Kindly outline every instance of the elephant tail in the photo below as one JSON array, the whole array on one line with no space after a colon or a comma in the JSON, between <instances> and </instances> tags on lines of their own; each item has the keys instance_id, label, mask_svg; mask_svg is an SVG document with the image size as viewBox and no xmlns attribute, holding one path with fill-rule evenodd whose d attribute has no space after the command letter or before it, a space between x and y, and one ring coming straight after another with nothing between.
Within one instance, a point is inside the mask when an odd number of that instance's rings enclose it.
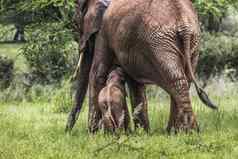
<instances>
[{"instance_id":1,"label":"elephant tail","mask_svg":"<svg viewBox=\"0 0 238 159\"><path fill-rule=\"evenodd\" d=\"M188 69L188 75L194 84L198 95L200 99L204 104L210 108L215 109L219 108L214 104L213 103L209 98L207 94L199 85L197 81L196 80L192 66L191 59L191 33L186 32L183 36L183 40L185 57L186 68Z\"/></svg>"}]
</instances>

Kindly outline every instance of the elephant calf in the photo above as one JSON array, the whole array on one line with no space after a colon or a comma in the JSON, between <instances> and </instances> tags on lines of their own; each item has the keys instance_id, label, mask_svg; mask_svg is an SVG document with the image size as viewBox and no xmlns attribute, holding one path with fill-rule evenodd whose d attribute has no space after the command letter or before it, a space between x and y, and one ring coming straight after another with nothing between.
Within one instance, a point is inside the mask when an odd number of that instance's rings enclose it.
<instances>
[{"instance_id":1,"label":"elephant calf","mask_svg":"<svg viewBox=\"0 0 238 159\"><path fill-rule=\"evenodd\" d=\"M129 113L126 101L125 77L125 75L123 71L120 67L116 67L109 75L106 84L106 86L100 91L98 99L99 106L99 110L100 110L102 115L101 126L104 130L112 132L115 132L117 129L128 130L129 126L130 116L129 118Z\"/></svg>"}]
</instances>

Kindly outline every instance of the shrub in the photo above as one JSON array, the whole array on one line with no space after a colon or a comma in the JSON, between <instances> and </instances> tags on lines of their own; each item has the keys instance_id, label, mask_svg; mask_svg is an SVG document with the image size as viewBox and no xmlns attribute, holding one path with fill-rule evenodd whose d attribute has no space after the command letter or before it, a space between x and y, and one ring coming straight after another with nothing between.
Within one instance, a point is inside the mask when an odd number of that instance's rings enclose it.
<instances>
[{"instance_id":1,"label":"shrub","mask_svg":"<svg viewBox=\"0 0 238 159\"><path fill-rule=\"evenodd\" d=\"M4 42L8 41L6 42L12 41L14 36L15 30L15 29L14 25L1 25L0 23L0 42Z\"/></svg>"},{"instance_id":2,"label":"shrub","mask_svg":"<svg viewBox=\"0 0 238 159\"><path fill-rule=\"evenodd\" d=\"M235 34L238 35L238 10L237 10L234 8L230 8L228 13L226 17L223 20L221 24L221 31L226 32L226 34L235 35Z\"/></svg>"},{"instance_id":3,"label":"shrub","mask_svg":"<svg viewBox=\"0 0 238 159\"><path fill-rule=\"evenodd\" d=\"M5 89L9 87L13 79L14 73L13 74L14 70L14 62L13 60L3 56L0 56L0 89Z\"/></svg>"},{"instance_id":4,"label":"shrub","mask_svg":"<svg viewBox=\"0 0 238 159\"><path fill-rule=\"evenodd\" d=\"M56 102L52 102L57 98L61 100L65 100L65 98L60 99L60 94L65 88L65 94L67 90L66 86L59 84L61 83L49 84L51 85L33 84L29 83L28 75L20 73L21 74L16 74L15 77L12 82L8 88L2 91L0 91L0 100L2 103L13 102L34 102L38 103L43 102L49 103L50 102L54 103L51 105L53 105L52 110ZM61 93L61 97L63 96Z\"/></svg>"},{"instance_id":5,"label":"shrub","mask_svg":"<svg viewBox=\"0 0 238 159\"><path fill-rule=\"evenodd\" d=\"M210 78L210 77L219 76L224 72L226 71L231 78L238 77L238 39L234 37L228 36L221 34L217 34L203 33L202 41L201 43L200 56L198 65L197 70L199 77L204 79L206 80Z\"/></svg>"},{"instance_id":6,"label":"shrub","mask_svg":"<svg viewBox=\"0 0 238 159\"><path fill-rule=\"evenodd\" d=\"M72 68L74 68L72 65L72 59L77 53L76 45L74 45L72 37L70 30L64 28L63 24L59 23L48 23L50 24L45 24L41 26L33 27L27 31L29 32L28 43L25 44L22 49L22 53L26 60L28 65L29 65L30 71L36 82L45 84L57 82L61 80L64 76L72 72Z\"/></svg>"}]
</instances>

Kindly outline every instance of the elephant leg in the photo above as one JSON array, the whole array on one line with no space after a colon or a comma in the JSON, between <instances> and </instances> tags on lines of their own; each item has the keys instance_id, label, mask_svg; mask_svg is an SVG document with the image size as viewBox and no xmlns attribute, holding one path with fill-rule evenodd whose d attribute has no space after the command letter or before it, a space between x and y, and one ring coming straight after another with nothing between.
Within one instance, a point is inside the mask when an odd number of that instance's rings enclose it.
<instances>
[{"instance_id":1,"label":"elephant leg","mask_svg":"<svg viewBox=\"0 0 238 159\"><path fill-rule=\"evenodd\" d=\"M181 99L176 101L181 103L179 103L177 104L175 99L171 96L170 111L169 120L167 128L168 133L170 133L172 128L174 128L176 133L179 129L187 131L190 129L193 129L198 131L199 133L199 127L197 123L195 115L192 110L190 97L188 92L188 93L187 98L185 94L185 96L178 97ZM191 85L191 82L188 82L188 91ZM182 106L178 104L184 103L186 103ZM179 125L180 123L180 127Z\"/></svg>"},{"instance_id":2,"label":"elephant leg","mask_svg":"<svg viewBox=\"0 0 238 159\"><path fill-rule=\"evenodd\" d=\"M128 84L130 92L130 96L132 109L133 119L135 127L136 128L141 127L147 132L148 132L150 128L149 124L148 113L147 102L145 90L145 86L143 84L139 84L139 83L133 80L129 80Z\"/></svg>"},{"instance_id":3,"label":"elephant leg","mask_svg":"<svg viewBox=\"0 0 238 159\"><path fill-rule=\"evenodd\" d=\"M173 93L171 93L172 99L171 106L170 119L169 121L167 130L170 131L173 127L175 130L175 132L182 130L183 131L187 131L191 129L197 129L198 127L195 116L192 109L190 97L189 92L189 87L187 82L186 79L179 79L181 80L176 80L176 82L174 82L174 88L177 90L173 90Z\"/></svg>"},{"instance_id":4,"label":"elephant leg","mask_svg":"<svg viewBox=\"0 0 238 159\"><path fill-rule=\"evenodd\" d=\"M108 72L112 65L113 60L112 55L107 48L107 46L104 40L101 36L100 33L97 38L96 43L93 62L89 77L89 109L88 124L89 132L93 133L97 131L100 125L101 116L101 112L99 111L98 102L98 96L100 91L105 85L105 84L107 77Z\"/></svg>"},{"instance_id":5,"label":"elephant leg","mask_svg":"<svg viewBox=\"0 0 238 159\"><path fill-rule=\"evenodd\" d=\"M87 55L83 57L83 58L79 73L79 77L77 81L77 86L75 98L75 102L73 107L68 117L68 118L65 131L67 132L72 130L77 120L82 107L83 103L88 87L89 77L89 73L91 68L93 56L90 51L88 46L87 48L86 46L86 50L85 52Z\"/></svg>"},{"instance_id":6,"label":"elephant leg","mask_svg":"<svg viewBox=\"0 0 238 159\"><path fill-rule=\"evenodd\" d=\"M128 107L126 107L125 110L126 110L125 115L125 131L127 132L131 132L130 121L130 116L129 112ZM124 104L127 106L126 103Z\"/></svg>"},{"instance_id":7,"label":"elephant leg","mask_svg":"<svg viewBox=\"0 0 238 159\"><path fill-rule=\"evenodd\" d=\"M189 85L190 85L184 70L183 65L180 58L175 55L167 54L164 55L170 55L171 56L166 56L158 57L160 66L162 66L157 70L159 73L162 81L162 87L170 94L171 98L171 104L170 121L169 119L167 130L170 131L173 127L175 130L175 132L180 131L187 131L193 129L197 129L198 127L195 115L194 114L192 109L190 96L189 91Z\"/></svg>"},{"instance_id":8,"label":"elephant leg","mask_svg":"<svg viewBox=\"0 0 238 159\"><path fill-rule=\"evenodd\" d=\"M175 125L175 119L176 109L176 105L174 100L171 96L170 99L170 108L169 121L167 126L167 130L169 134L171 131L171 127L172 129L173 125Z\"/></svg>"}]
</instances>

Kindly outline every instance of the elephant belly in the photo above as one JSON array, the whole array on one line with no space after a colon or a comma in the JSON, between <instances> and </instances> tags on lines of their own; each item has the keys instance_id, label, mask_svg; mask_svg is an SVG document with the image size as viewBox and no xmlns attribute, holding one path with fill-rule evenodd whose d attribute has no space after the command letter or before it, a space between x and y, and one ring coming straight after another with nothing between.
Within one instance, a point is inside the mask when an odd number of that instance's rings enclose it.
<instances>
[{"instance_id":1,"label":"elephant belly","mask_svg":"<svg viewBox=\"0 0 238 159\"><path fill-rule=\"evenodd\" d=\"M124 69L132 78L140 83L151 84L155 84L159 85L162 83L161 78L162 74L160 74L161 61L161 57L170 52L175 52L177 48L174 51L174 40L177 34L176 33L169 36L164 39L162 39L161 35L167 35L167 29L169 34L173 33L174 26L169 25L165 28L161 29L164 25L160 25L153 21L153 17L143 15L141 17L142 8L139 9L137 8L134 14L125 8L125 15L127 16L120 17L116 24L109 16L107 23L107 28L106 26L108 41L110 41L110 46L115 54L116 58L119 63ZM163 50L164 46L168 46L167 50ZM167 40L171 38L172 39L168 44Z\"/></svg>"},{"instance_id":2,"label":"elephant belly","mask_svg":"<svg viewBox=\"0 0 238 159\"><path fill-rule=\"evenodd\" d=\"M149 84L154 84L158 82L157 80L159 75L154 67L149 61L145 59L144 54L137 51L138 52L123 52L117 53L117 60L120 66L126 71L129 76L135 80L140 83Z\"/></svg>"}]
</instances>

